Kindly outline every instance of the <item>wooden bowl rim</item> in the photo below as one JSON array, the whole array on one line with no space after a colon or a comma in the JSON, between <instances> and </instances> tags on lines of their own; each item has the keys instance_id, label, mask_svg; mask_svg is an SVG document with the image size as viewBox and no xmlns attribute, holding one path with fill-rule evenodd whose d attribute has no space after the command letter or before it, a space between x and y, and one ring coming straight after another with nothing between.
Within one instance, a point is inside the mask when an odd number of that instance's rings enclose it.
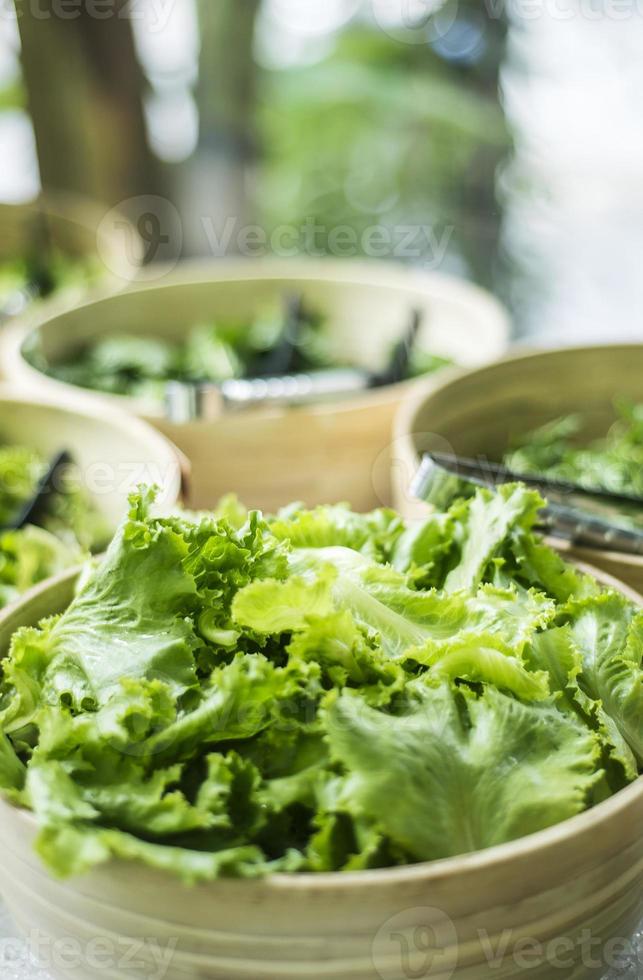
<instances>
[{"instance_id":1,"label":"wooden bowl rim","mask_svg":"<svg viewBox=\"0 0 643 980\"><path fill-rule=\"evenodd\" d=\"M399 440L408 440L408 447L414 451L414 446L412 438L414 421L428 398L436 396L444 390L464 379L468 380L487 372L501 370L506 366L518 366L542 361L544 365L553 357L557 358L569 355L574 358L586 356L598 350L624 353L631 352L643 357L643 343L624 343L617 344L609 343L563 347L552 347L527 351L520 349L509 350L503 357L492 362L469 369L454 367L441 375L438 381L429 386L426 378L415 379L412 387L400 406L396 421L396 433Z\"/></svg>"},{"instance_id":2,"label":"wooden bowl rim","mask_svg":"<svg viewBox=\"0 0 643 980\"><path fill-rule=\"evenodd\" d=\"M439 882L473 872L506 866L516 859L535 856L545 849L571 842L576 835L585 832L598 833L603 825L617 819L619 815L637 803L643 808L643 774L633 783L592 808L545 829L509 842L467 854L397 867L347 872L327 872L277 873L256 881L240 879L247 888L258 885L281 891L295 890L300 891L360 888L365 885L389 886ZM10 625L12 618L23 619L27 606L62 584L71 586L83 569L74 567L40 584L0 611L0 628ZM643 598L632 589L605 573L583 563L582 569L595 575L598 580L618 589L643 607ZM0 796L0 807L8 808L18 815L26 830L34 833L37 828L36 818L31 812L15 806ZM164 878L170 879L171 875L160 872ZM0 651L0 661L4 655L4 651ZM229 879L239 885L239 880Z\"/></svg>"},{"instance_id":3,"label":"wooden bowl rim","mask_svg":"<svg viewBox=\"0 0 643 980\"><path fill-rule=\"evenodd\" d=\"M417 378L407 396L400 406L396 423L398 438L408 438L412 442L413 424L425 401L464 379L468 380L489 371L501 370L506 366L511 366L541 362L546 366L546 362L553 358L557 359L569 356L580 357L592 354L599 350L607 352L612 351L623 353L631 352L643 357L643 343L601 344L572 344L562 347L547 347L525 350L519 347L512 348L502 357L487 364L482 364L472 368L462 368L454 367L447 373L442 374L439 381L429 387L426 382L427 378Z\"/></svg>"}]
</instances>

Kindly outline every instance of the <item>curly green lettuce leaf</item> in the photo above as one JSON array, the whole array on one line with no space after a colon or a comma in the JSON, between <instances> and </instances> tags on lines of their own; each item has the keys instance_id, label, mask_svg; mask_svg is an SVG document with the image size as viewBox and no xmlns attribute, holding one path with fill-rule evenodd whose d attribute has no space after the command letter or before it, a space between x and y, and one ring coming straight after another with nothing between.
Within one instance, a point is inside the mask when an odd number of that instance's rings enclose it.
<instances>
[{"instance_id":1,"label":"curly green lettuce leaf","mask_svg":"<svg viewBox=\"0 0 643 980\"><path fill-rule=\"evenodd\" d=\"M446 577L445 585L446 591L473 590L482 582L486 571L493 559L499 557L508 537L515 528L531 529L544 502L539 494L520 484L508 484L498 488L497 492L481 490L467 501L459 505L463 515L459 546L459 561Z\"/></svg>"},{"instance_id":2,"label":"curly green lettuce leaf","mask_svg":"<svg viewBox=\"0 0 643 980\"><path fill-rule=\"evenodd\" d=\"M295 634L287 649L291 662L300 660L321 665L327 686L359 688L369 703L385 704L404 687L405 675L399 664L391 660L356 621L349 611L345 610L324 616L309 616L306 627Z\"/></svg>"},{"instance_id":3,"label":"curly green lettuce leaf","mask_svg":"<svg viewBox=\"0 0 643 980\"><path fill-rule=\"evenodd\" d=\"M35 705L27 693L39 689L42 700L65 702L77 709L104 704L119 688L122 677L163 679L177 695L196 684L194 653L198 641L188 614L197 593L194 581L181 564L187 550L181 538L172 531L162 527L136 537L141 528L134 522L128 522L113 543L104 561L90 578L62 616L45 631L23 630L14 635L10 657L5 669L5 679L23 695L19 713L25 723L33 713Z\"/></svg>"},{"instance_id":4,"label":"curly green lettuce leaf","mask_svg":"<svg viewBox=\"0 0 643 980\"><path fill-rule=\"evenodd\" d=\"M436 511L423 520L411 522L395 540L389 561L396 570L408 574L418 588L440 587L446 575L449 555L455 543L456 521L451 513L440 513Z\"/></svg>"},{"instance_id":5,"label":"curly green lettuce leaf","mask_svg":"<svg viewBox=\"0 0 643 980\"><path fill-rule=\"evenodd\" d=\"M100 766L93 772L84 771L80 763L76 769L54 760L40 761L39 755L34 758L28 772L25 796L42 823L47 825L68 820L100 820L110 826L151 838L159 838L171 834L206 828L212 823L207 812L190 804L176 786L180 778L180 770L176 767L164 770L160 769L148 776L138 762L112 754L99 757ZM78 794L74 810L61 809L63 785Z\"/></svg>"},{"instance_id":6,"label":"curly green lettuce leaf","mask_svg":"<svg viewBox=\"0 0 643 980\"><path fill-rule=\"evenodd\" d=\"M354 807L361 811L375 815L386 833L417 860L432 860L493 846L550 826L582 811L600 774L597 768L599 752L595 737L577 722L547 705L525 705L489 687L479 698L465 698L446 684L423 692L416 709L401 718L371 709L357 697L341 696L328 714L328 734L332 755L344 765Z\"/></svg>"},{"instance_id":7,"label":"curly green lettuce leaf","mask_svg":"<svg viewBox=\"0 0 643 980\"><path fill-rule=\"evenodd\" d=\"M583 666L579 682L585 692L600 703L607 715L614 723L638 760L639 765L643 765L643 612L636 613L631 604L620 594L607 592L599 596L571 601L568 605L572 636L581 653Z\"/></svg>"},{"instance_id":8,"label":"curly green lettuce leaf","mask_svg":"<svg viewBox=\"0 0 643 980\"><path fill-rule=\"evenodd\" d=\"M8 737L0 732L0 790L6 791L11 790L18 790L22 789L26 776L26 768L19 758L13 746Z\"/></svg>"},{"instance_id":9,"label":"curly green lettuce leaf","mask_svg":"<svg viewBox=\"0 0 643 980\"><path fill-rule=\"evenodd\" d=\"M614 783L614 790L619 789L626 783L635 780L638 774L637 762L632 751L625 740L614 720L605 710L601 702L594 699L580 686L580 679L583 669L582 655L574 640L571 628L567 625L555 628L536 634L526 650L525 658L531 669L541 669L546 673L559 710L576 715L583 723L597 732L606 753L605 767L608 780Z\"/></svg>"},{"instance_id":10,"label":"curly green lettuce leaf","mask_svg":"<svg viewBox=\"0 0 643 980\"><path fill-rule=\"evenodd\" d=\"M296 504L284 509L274 518L269 521L270 531L279 540L288 541L293 548L314 549L318 548L343 547L362 553L378 561L388 560L403 530L401 518L392 510L382 508L365 514L353 512L347 504L319 506L312 510L307 510Z\"/></svg>"},{"instance_id":11,"label":"curly green lettuce leaf","mask_svg":"<svg viewBox=\"0 0 643 980\"><path fill-rule=\"evenodd\" d=\"M548 674L544 671L531 671L511 647L494 634L464 632L449 640L426 643L423 647L410 650L407 655L416 662L430 667L428 678L431 683L459 679L471 682L492 684L501 691L511 692L523 701L545 701L550 695Z\"/></svg>"},{"instance_id":12,"label":"curly green lettuce leaf","mask_svg":"<svg viewBox=\"0 0 643 980\"><path fill-rule=\"evenodd\" d=\"M315 832L311 838L306 851L304 869L312 871L356 871L408 862L403 853L394 847L380 828L373 821L355 816L344 810L336 811L320 811L315 820Z\"/></svg>"},{"instance_id":13,"label":"curly green lettuce leaf","mask_svg":"<svg viewBox=\"0 0 643 980\"><path fill-rule=\"evenodd\" d=\"M536 588L550 596L560 603L564 603L573 596L579 597L599 594L602 588L591 576L580 571L564 559L556 551L533 534L522 530L514 534L511 547L512 557L517 566L512 573L515 578L525 585Z\"/></svg>"},{"instance_id":14,"label":"curly green lettuce leaf","mask_svg":"<svg viewBox=\"0 0 643 980\"><path fill-rule=\"evenodd\" d=\"M61 879L81 875L113 859L142 862L148 866L173 875L190 885L225 877L248 878L263 876L272 871L280 870L279 863L267 861L261 849L252 845L244 845L218 851L208 851L151 842L122 831L96 826L62 822L58 824L44 824L36 840L36 850L51 871Z\"/></svg>"},{"instance_id":15,"label":"curly green lettuce leaf","mask_svg":"<svg viewBox=\"0 0 643 980\"><path fill-rule=\"evenodd\" d=\"M332 583L336 576L332 565L326 565L316 577L308 581L302 577L293 576L285 582L269 579L253 582L237 593L232 605L232 618L237 625L265 634L279 634L304 628L309 616L327 616L333 612Z\"/></svg>"},{"instance_id":16,"label":"curly green lettuce leaf","mask_svg":"<svg viewBox=\"0 0 643 980\"><path fill-rule=\"evenodd\" d=\"M291 559L291 568L302 575L293 577L284 583L267 581L256 582L238 592L233 605L233 616L239 625L266 632L296 631L304 629L310 617L345 612L368 631L376 633L384 651L389 657L402 658L410 648L421 646L426 640L447 638L465 630L497 632L519 651L536 629L545 625L555 614L554 604L546 597L525 589L484 586L473 596L465 592L446 595L433 589L428 591L411 588L406 576L390 567L380 565L360 553L341 545L314 549L295 549Z\"/></svg>"},{"instance_id":17,"label":"curly green lettuce leaf","mask_svg":"<svg viewBox=\"0 0 643 980\"><path fill-rule=\"evenodd\" d=\"M297 690L297 678L282 668L277 668L261 654L237 656L231 664L215 670L200 693L198 701L179 714L174 722L150 738L143 748L159 762L189 757L197 749L227 741L250 738L262 731L271 721L273 711L279 698L286 698Z\"/></svg>"}]
</instances>

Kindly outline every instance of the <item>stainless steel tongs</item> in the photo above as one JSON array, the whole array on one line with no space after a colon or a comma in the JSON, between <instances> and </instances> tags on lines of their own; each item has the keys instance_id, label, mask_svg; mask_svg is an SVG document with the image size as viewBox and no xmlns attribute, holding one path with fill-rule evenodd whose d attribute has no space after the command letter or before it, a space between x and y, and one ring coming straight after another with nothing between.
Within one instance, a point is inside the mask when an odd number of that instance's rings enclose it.
<instances>
[{"instance_id":1,"label":"stainless steel tongs","mask_svg":"<svg viewBox=\"0 0 643 980\"><path fill-rule=\"evenodd\" d=\"M171 381L165 385L165 416L174 423L181 424L196 420L215 420L224 412L247 409L262 405L302 405L330 400L402 381L406 377L412 354L422 322L422 313L418 310L412 310L403 334L393 348L387 365L380 371L370 371L358 368L342 367L289 373L292 350L292 342L302 318L301 298L289 298L286 319L289 329L284 333L285 339L273 351L259 376L226 379L220 382L206 381L189 382Z\"/></svg>"},{"instance_id":2,"label":"stainless steel tongs","mask_svg":"<svg viewBox=\"0 0 643 980\"><path fill-rule=\"evenodd\" d=\"M411 487L413 495L441 509L446 508L456 497L470 494L473 485L493 489L504 483L521 482L540 491L547 502L541 513L541 526L550 534L564 538L575 544L643 556L643 498L633 495L590 489L574 483L549 479L545 476L517 473L484 458L474 459L444 453L430 452L425 454Z\"/></svg>"}]
</instances>

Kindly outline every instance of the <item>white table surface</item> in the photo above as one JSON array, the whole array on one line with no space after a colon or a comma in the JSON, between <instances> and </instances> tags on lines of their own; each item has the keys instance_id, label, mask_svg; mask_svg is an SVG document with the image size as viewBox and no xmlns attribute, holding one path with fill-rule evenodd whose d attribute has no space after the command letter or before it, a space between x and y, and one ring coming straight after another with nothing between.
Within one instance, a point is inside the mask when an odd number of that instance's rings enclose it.
<instances>
[{"instance_id":1,"label":"white table surface","mask_svg":"<svg viewBox=\"0 0 643 980\"><path fill-rule=\"evenodd\" d=\"M5 908L0 903L0 980L52 980L51 974L40 967L31 959L25 944L19 939L19 935ZM632 957L618 969L611 971L604 980L641 980L643 976L643 922L633 944L635 951Z\"/></svg>"}]
</instances>

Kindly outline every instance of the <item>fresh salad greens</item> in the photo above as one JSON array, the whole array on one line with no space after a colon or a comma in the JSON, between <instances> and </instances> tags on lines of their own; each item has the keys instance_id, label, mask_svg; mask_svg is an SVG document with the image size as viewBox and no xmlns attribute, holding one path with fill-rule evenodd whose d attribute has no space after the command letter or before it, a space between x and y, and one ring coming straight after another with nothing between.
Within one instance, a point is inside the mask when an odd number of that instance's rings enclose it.
<instances>
[{"instance_id":1,"label":"fresh salad greens","mask_svg":"<svg viewBox=\"0 0 643 980\"><path fill-rule=\"evenodd\" d=\"M162 399L165 383L169 380L193 381L202 380L220 381L258 372L262 359L279 342L283 325L280 316L260 318L249 324L238 322L195 325L187 334L184 342L172 342L158 337L121 333L108 334L77 353L70 361L44 365L47 373L65 382L114 394ZM296 348L295 369L301 370L328 365L329 359L318 322L308 321L298 335ZM36 352L35 361L39 367L38 356Z\"/></svg>"},{"instance_id":2,"label":"fresh salad greens","mask_svg":"<svg viewBox=\"0 0 643 980\"><path fill-rule=\"evenodd\" d=\"M303 314L292 342L292 356L286 372L273 368L271 355L284 340L284 311L259 316L251 321L221 321L198 324L188 330L184 342L172 342L159 337L122 333L110 334L75 352L72 358L54 363L45 357L34 339L34 345L25 347L25 354L34 366L51 376L67 383L108 393L142 398L157 402L162 400L166 382L170 380L223 382L227 379L314 370L338 365L325 332L323 317L309 311ZM447 359L416 348L410 359L409 376L427 373L450 363Z\"/></svg>"},{"instance_id":3,"label":"fresh salad greens","mask_svg":"<svg viewBox=\"0 0 643 980\"><path fill-rule=\"evenodd\" d=\"M283 871L339 871L391 866L457 855L515 839L576 815L636 780L643 765L643 614L631 602L565 563L532 532L541 499L522 485L506 485L495 496L485 489L420 523L407 523L389 509L360 515L341 505L305 510L296 504L267 519L227 499L215 514L150 517L151 490L132 496L131 510L100 565L90 568L67 611L14 635L0 683L0 786L8 799L34 811L39 827L37 850L50 869L61 877L81 873L113 857L138 860L191 881Z\"/></svg>"},{"instance_id":4,"label":"fresh salad greens","mask_svg":"<svg viewBox=\"0 0 643 980\"><path fill-rule=\"evenodd\" d=\"M556 419L523 437L519 445L506 456L506 465L519 474L545 474L551 477L577 483L589 489L602 489L617 493L633 494L643 497L643 403L636 405L621 404L617 406L619 418L604 437L583 445L578 441L583 425L582 413Z\"/></svg>"},{"instance_id":5,"label":"fresh salad greens","mask_svg":"<svg viewBox=\"0 0 643 980\"><path fill-rule=\"evenodd\" d=\"M108 537L104 522L83 490L70 481L62 493L53 496L44 528L28 525L19 529L11 529L24 507L33 496L48 465L39 454L28 448L17 446L1 446L0 451L0 607L14 600L24 591L54 574L81 562L90 550L98 550L107 543Z\"/></svg>"},{"instance_id":6,"label":"fresh salad greens","mask_svg":"<svg viewBox=\"0 0 643 980\"><path fill-rule=\"evenodd\" d=\"M90 257L78 258L70 258L54 247L30 256L18 258L0 264L0 314L10 315L21 311L27 298L46 297L60 289L89 284L98 278L102 270L99 259Z\"/></svg>"}]
</instances>

